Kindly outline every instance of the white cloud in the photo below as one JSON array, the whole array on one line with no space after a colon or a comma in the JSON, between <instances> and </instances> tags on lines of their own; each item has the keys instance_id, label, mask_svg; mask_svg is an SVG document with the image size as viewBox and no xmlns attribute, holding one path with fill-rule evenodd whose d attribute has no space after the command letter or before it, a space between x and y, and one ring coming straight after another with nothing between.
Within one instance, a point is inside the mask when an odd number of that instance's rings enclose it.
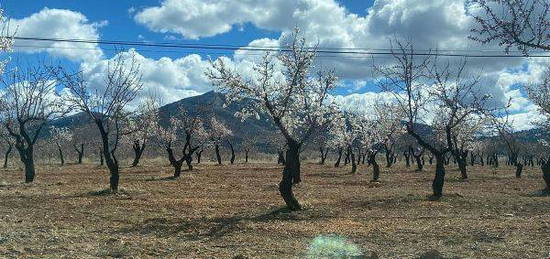
<instances>
[{"instance_id":1,"label":"white cloud","mask_svg":"<svg viewBox=\"0 0 550 259\"><path fill-rule=\"evenodd\" d=\"M142 91L144 95L148 93L153 93L162 98L165 103L177 101L184 98L201 94L212 89L209 82L204 74L205 69L209 64L198 55L194 54L176 59L165 57L158 59L153 59L145 57L131 48L130 50L117 54L129 57L133 55L139 67L142 74L142 81L144 85ZM87 78L92 82L92 86L98 88L102 87L108 60L88 63L84 62L81 66ZM116 59L114 56L111 60Z\"/></svg>"},{"instance_id":2,"label":"white cloud","mask_svg":"<svg viewBox=\"0 0 550 259\"><path fill-rule=\"evenodd\" d=\"M16 36L21 37L55 38L64 39L76 39L99 40L98 28L107 25L107 21L103 21L96 23L90 23L86 17L81 13L69 10L44 8L40 11L22 19L10 19L10 27L16 29ZM15 50L31 53L47 52L52 55L57 56L64 57L74 61L98 61L104 54L97 44L90 44L63 42L35 41L29 41L17 40Z\"/></svg>"}]
</instances>

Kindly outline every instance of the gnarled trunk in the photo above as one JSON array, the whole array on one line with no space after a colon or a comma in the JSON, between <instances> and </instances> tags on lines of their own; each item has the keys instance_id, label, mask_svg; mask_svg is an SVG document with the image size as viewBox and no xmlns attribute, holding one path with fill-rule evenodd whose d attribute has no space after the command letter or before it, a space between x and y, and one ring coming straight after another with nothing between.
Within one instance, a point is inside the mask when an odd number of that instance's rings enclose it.
<instances>
[{"instance_id":1,"label":"gnarled trunk","mask_svg":"<svg viewBox=\"0 0 550 259\"><path fill-rule=\"evenodd\" d=\"M174 173L173 177L175 178L179 178L181 175L181 170L183 163L183 159L177 160L174 155L173 151L171 147L167 147L166 149L168 157L170 163L174 168Z\"/></svg>"},{"instance_id":2,"label":"gnarled trunk","mask_svg":"<svg viewBox=\"0 0 550 259\"><path fill-rule=\"evenodd\" d=\"M286 153L286 161L282 176L282 179L279 185L279 191L288 208L293 211L301 210L301 206L297 200L294 196L292 189L293 183L300 183L300 162L299 153L300 145L293 141L288 141L288 149Z\"/></svg>"},{"instance_id":3,"label":"gnarled trunk","mask_svg":"<svg viewBox=\"0 0 550 259\"><path fill-rule=\"evenodd\" d=\"M134 151L134 159L131 166L134 167L136 167L139 163L143 153L146 146L146 144L144 143L142 144L138 141L134 141L134 143L132 147Z\"/></svg>"},{"instance_id":4,"label":"gnarled trunk","mask_svg":"<svg viewBox=\"0 0 550 259\"><path fill-rule=\"evenodd\" d=\"M84 144L81 144L79 149L76 145L73 145L74 149L77 153L77 160L78 158L77 162L78 164L82 164L84 152Z\"/></svg>"}]
</instances>

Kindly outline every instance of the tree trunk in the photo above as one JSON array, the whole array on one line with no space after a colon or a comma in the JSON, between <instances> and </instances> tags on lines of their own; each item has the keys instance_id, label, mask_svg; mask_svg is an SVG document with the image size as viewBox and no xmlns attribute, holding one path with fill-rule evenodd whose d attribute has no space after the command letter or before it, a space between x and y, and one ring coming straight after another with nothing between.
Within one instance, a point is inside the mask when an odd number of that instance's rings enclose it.
<instances>
[{"instance_id":1,"label":"tree trunk","mask_svg":"<svg viewBox=\"0 0 550 259\"><path fill-rule=\"evenodd\" d=\"M357 166L355 154L352 149L353 148L349 147L348 153L350 154L350 160L352 164L352 168L351 173L354 174L355 174L357 170Z\"/></svg>"},{"instance_id":2,"label":"tree trunk","mask_svg":"<svg viewBox=\"0 0 550 259\"><path fill-rule=\"evenodd\" d=\"M4 161L3 168L7 168L8 166L9 159L9 155L11 154L13 147L14 146L10 144L8 147L8 148L5 153L4 157Z\"/></svg>"},{"instance_id":3,"label":"tree trunk","mask_svg":"<svg viewBox=\"0 0 550 259\"><path fill-rule=\"evenodd\" d=\"M25 183L31 183L34 181L35 177L34 155L34 154L32 146L27 148L15 145L20 155L20 161L23 163L24 167L25 179Z\"/></svg>"},{"instance_id":4,"label":"tree trunk","mask_svg":"<svg viewBox=\"0 0 550 259\"><path fill-rule=\"evenodd\" d=\"M202 149L200 150L196 153L197 163L198 164L202 163L201 162L201 158L203 150Z\"/></svg>"},{"instance_id":5,"label":"tree trunk","mask_svg":"<svg viewBox=\"0 0 550 259\"><path fill-rule=\"evenodd\" d=\"M288 145L288 149L286 153L286 161L283 173L282 179L279 185L279 190L282 197L286 204L288 209L293 210L291 211L301 210L301 206L295 197L292 191L292 187L294 183L300 183L300 162L299 153L300 145L293 141L289 141Z\"/></svg>"},{"instance_id":6,"label":"tree trunk","mask_svg":"<svg viewBox=\"0 0 550 259\"><path fill-rule=\"evenodd\" d=\"M60 165L63 166L65 162L62 148L58 145L58 152L60 160Z\"/></svg>"},{"instance_id":7,"label":"tree trunk","mask_svg":"<svg viewBox=\"0 0 550 259\"><path fill-rule=\"evenodd\" d=\"M82 164L84 152L84 144L81 144L80 147L80 149L76 148L76 147L75 145L75 149L77 153L78 159L77 163L80 164Z\"/></svg>"},{"instance_id":8,"label":"tree trunk","mask_svg":"<svg viewBox=\"0 0 550 259\"><path fill-rule=\"evenodd\" d=\"M145 143L141 144L140 145L139 141L134 141L134 143L132 147L134 151L134 159L132 163L131 167L136 167L139 163L145 148Z\"/></svg>"},{"instance_id":9,"label":"tree trunk","mask_svg":"<svg viewBox=\"0 0 550 259\"><path fill-rule=\"evenodd\" d=\"M373 152L373 153L369 155L369 160L373 167L373 177L371 181L372 182L378 182L380 173L379 165L376 160L376 158L377 152Z\"/></svg>"},{"instance_id":10,"label":"tree trunk","mask_svg":"<svg viewBox=\"0 0 550 259\"><path fill-rule=\"evenodd\" d=\"M320 151L321 157L319 164L324 165L325 163L326 157L328 153L328 150L324 151L326 150L322 147L320 147Z\"/></svg>"},{"instance_id":11,"label":"tree trunk","mask_svg":"<svg viewBox=\"0 0 550 259\"><path fill-rule=\"evenodd\" d=\"M345 156L344 162L344 166L346 166L350 161L350 154L349 150L347 150Z\"/></svg>"},{"instance_id":12,"label":"tree trunk","mask_svg":"<svg viewBox=\"0 0 550 259\"><path fill-rule=\"evenodd\" d=\"M541 167L543 174L543 180L545 181L546 185L545 191L548 192L550 192L550 156L548 159Z\"/></svg>"},{"instance_id":13,"label":"tree trunk","mask_svg":"<svg viewBox=\"0 0 550 259\"><path fill-rule=\"evenodd\" d=\"M277 164L280 164L285 165L286 162L285 159L283 151L278 151L278 160Z\"/></svg>"},{"instance_id":14,"label":"tree trunk","mask_svg":"<svg viewBox=\"0 0 550 259\"><path fill-rule=\"evenodd\" d=\"M184 158L185 161L189 171L192 171L193 170L192 159L192 154L188 154L190 155L185 155Z\"/></svg>"},{"instance_id":15,"label":"tree trunk","mask_svg":"<svg viewBox=\"0 0 550 259\"><path fill-rule=\"evenodd\" d=\"M433 193L433 197L431 198L438 199L442 196L443 192L443 187L445 179L445 169L444 165L445 161L445 158L443 154L433 154L435 155L436 163L436 167L435 176L432 185Z\"/></svg>"},{"instance_id":16,"label":"tree trunk","mask_svg":"<svg viewBox=\"0 0 550 259\"><path fill-rule=\"evenodd\" d=\"M516 170L516 174L515 172L516 178L521 178L523 168L523 164L518 162L515 163Z\"/></svg>"},{"instance_id":17,"label":"tree trunk","mask_svg":"<svg viewBox=\"0 0 550 259\"><path fill-rule=\"evenodd\" d=\"M222 162L219 149L219 145L217 144L215 144L215 152L218 164L218 165L222 165Z\"/></svg>"},{"instance_id":18,"label":"tree trunk","mask_svg":"<svg viewBox=\"0 0 550 259\"><path fill-rule=\"evenodd\" d=\"M410 167L410 154L409 154L406 152L405 151L404 155L406 162L406 167Z\"/></svg>"},{"instance_id":19,"label":"tree trunk","mask_svg":"<svg viewBox=\"0 0 550 259\"><path fill-rule=\"evenodd\" d=\"M230 147L231 153L230 164L234 164L235 158L235 154L233 145L231 144L232 143L228 141L228 143Z\"/></svg>"},{"instance_id":20,"label":"tree trunk","mask_svg":"<svg viewBox=\"0 0 550 259\"><path fill-rule=\"evenodd\" d=\"M421 159L421 155L419 156L413 155L414 159L415 158L417 165L417 170L415 171L422 171L423 169L423 164Z\"/></svg>"},{"instance_id":21,"label":"tree trunk","mask_svg":"<svg viewBox=\"0 0 550 259\"><path fill-rule=\"evenodd\" d=\"M336 163L335 161L334 167L339 167L340 165L341 159L343 154L343 150L342 148L338 148L338 157Z\"/></svg>"},{"instance_id":22,"label":"tree trunk","mask_svg":"<svg viewBox=\"0 0 550 259\"><path fill-rule=\"evenodd\" d=\"M168 159L170 163L174 168L174 173L173 177L175 178L179 178L181 175L181 170L183 163L183 159L177 160L174 155L173 151L171 147L166 147L167 155L168 155Z\"/></svg>"},{"instance_id":23,"label":"tree trunk","mask_svg":"<svg viewBox=\"0 0 550 259\"><path fill-rule=\"evenodd\" d=\"M466 162L465 159L461 158L459 158L457 162L458 162L459 172L460 170L461 175L461 179L465 180L469 178L468 177L466 166Z\"/></svg>"},{"instance_id":24,"label":"tree trunk","mask_svg":"<svg viewBox=\"0 0 550 259\"><path fill-rule=\"evenodd\" d=\"M247 150L245 150L245 163L248 163L249 157L249 151Z\"/></svg>"},{"instance_id":25,"label":"tree trunk","mask_svg":"<svg viewBox=\"0 0 550 259\"><path fill-rule=\"evenodd\" d=\"M103 166L104 164L104 155L102 151L100 150L99 154L100 156L100 165Z\"/></svg>"}]
</instances>

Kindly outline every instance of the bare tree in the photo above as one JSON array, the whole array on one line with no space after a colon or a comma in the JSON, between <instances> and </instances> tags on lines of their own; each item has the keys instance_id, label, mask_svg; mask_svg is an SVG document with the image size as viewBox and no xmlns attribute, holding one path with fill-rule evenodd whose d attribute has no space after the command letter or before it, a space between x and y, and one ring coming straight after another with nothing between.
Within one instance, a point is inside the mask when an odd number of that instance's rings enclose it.
<instances>
[{"instance_id":1,"label":"bare tree","mask_svg":"<svg viewBox=\"0 0 550 259\"><path fill-rule=\"evenodd\" d=\"M472 34L469 38L484 44L492 42L498 42L498 44L505 47L507 53L513 45L526 55L531 49L550 50L550 1L546 0L471 0L468 9L473 15L477 26L471 29Z\"/></svg>"},{"instance_id":2,"label":"bare tree","mask_svg":"<svg viewBox=\"0 0 550 259\"><path fill-rule=\"evenodd\" d=\"M86 79L82 71L72 74L70 74L64 71L60 79L64 82L66 88L70 90L71 94L67 99L75 108L87 114L98 128L101 138L103 157L111 174L110 179L110 190L114 193L118 192L119 180L119 163L116 153L120 143L121 138L126 132L124 128L124 124L132 113L128 111L128 105L136 98L139 91L142 87L140 68L136 60L134 52L118 53L112 60L108 61L107 67L103 79L103 85L98 87L92 85L90 81Z\"/></svg>"},{"instance_id":3,"label":"bare tree","mask_svg":"<svg viewBox=\"0 0 550 259\"><path fill-rule=\"evenodd\" d=\"M479 89L479 79L465 72L466 62L462 62L456 66L449 62L440 63L437 58L433 59L429 57L420 58L414 55L414 49L411 43L402 43L397 41L398 49L391 50L396 63L383 67L374 67L381 76L380 85L383 90L393 93L395 100L405 115L407 133L415 139L419 145L432 153L436 160L436 170L434 179L432 184L433 194L431 198L436 199L442 197L445 174L445 155L455 149L452 141L457 131L465 121L481 114L488 108L487 104L491 96L480 94ZM427 114L425 113L437 115L431 124L434 130L441 132L440 138L431 138L422 132L419 124Z\"/></svg>"},{"instance_id":4,"label":"bare tree","mask_svg":"<svg viewBox=\"0 0 550 259\"><path fill-rule=\"evenodd\" d=\"M193 153L200 149L206 142L208 138L208 134L205 129L203 121L197 116L191 116L183 110L178 111L178 118L174 117L170 118L168 123L162 127L160 122L159 125L157 142L166 150L170 164L174 167L174 178L179 178L181 175L181 169L184 162L188 165L188 170L193 170L192 159ZM181 157L177 156L174 152L175 146L181 146Z\"/></svg>"},{"instance_id":5,"label":"bare tree","mask_svg":"<svg viewBox=\"0 0 550 259\"><path fill-rule=\"evenodd\" d=\"M66 145L71 141L72 137L73 137L71 132L68 128L62 127L50 127L50 136L58 152L61 166L65 165L65 159L63 151Z\"/></svg>"},{"instance_id":6,"label":"bare tree","mask_svg":"<svg viewBox=\"0 0 550 259\"><path fill-rule=\"evenodd\" d=\"M45 65L40 65L32 66L30 65L25 67L19 66L8 71L8 75L2 77L3 90L0 102L0 120L10 135L15 141L15 146L19 153L21 161L24 165L25 169L25 182L29 183L33 181L35 176L34 157L34 147L41 133L49 121L59 117L63 114L62 104L57 95L56 88L57 82L55 79L57 69L53 67Z\"/></svg>"},{"instance_id":7,"label":"bare tree","mask_svg":"<svg viewBox=\"0 0 550 259\"><path fill-rule=\"evenodd\" d=\"M144 101L138 108L136 113L129 117L126 127L129 134L124 136L125 140L130 143L134 152L134 158L131 166L136 167L139 163L145 149L150 139L156 134L158 119L158 110L160 106L160 101L151 96Z\"/></svg>"},{"instance_id":8,"label":"bare tree","mask_svg":"<svg viewBox=\"0 0 550 259\"><path fill-rule=\"evenodd\" d=\"M229 136L233 135L232 131L223 123L214 117L212 117L209 122L209 133L210 139L214 147L215 151L216 158L219 165L223 164L222 163L222 159L220 153L220 146L224 140L227 140L229 144L232 151L232 159L234 162L234 150L232 144L228 140Z\"/></svg>"},{"instance_id":9,"label":"bare tree","mask_svg":"<svg viewBox=\"0 0 550 259\"><path fill-rule=\"evenodd\" d=\"M306 43L305 39L300 39L297 30L283 38L283 44L288 51L280 51L275 55L268 53L263 57L262 61L254 64L253 76L246 76L237 72L227 64L223 58L211 63L211 69L206 73L210 79L222 92L227 93L229 102L249 98L249 106L241 113L244 117L261 113L267 113L285 138L287 146L285 166L279 187L279 191L287 206L291 210L300 210L301 206L292 191L292 185L301 182L300 171L300 151L304 143L308 141L314 132L327 123L327 113L332 112L331 106L327 99L328 91L334 87L337 80L333 73L320 72L315 75L311 72L316 54Z\"/></svg>"},{"instance_id":10,"label":"bare tree","mask_svg":"<svg viewBox=\"0 0 550 259\"><path fill-rule=\"evenodd\" d=\"M6 144L7 147L5 148L4 153L4 157L3 168L8 168L9 158L13 150L14 144L14 139L10 136L5 127L1 127L0 130L0 141L1 141Z\"/></svg>"}]
</instances>

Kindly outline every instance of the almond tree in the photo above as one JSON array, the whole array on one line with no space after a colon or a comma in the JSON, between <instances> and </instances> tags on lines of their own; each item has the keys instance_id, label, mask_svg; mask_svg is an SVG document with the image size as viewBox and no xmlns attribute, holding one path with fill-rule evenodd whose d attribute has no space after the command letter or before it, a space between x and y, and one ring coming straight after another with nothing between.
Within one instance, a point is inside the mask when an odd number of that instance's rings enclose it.
<instances>
[{"instance_id":1,"label":"almond tree","mask_svg":"<svg viewBox=\"0 0 550 259\"><path fill-rule=\"evenodd\" d=\"M9 159L10 156L14 146L14 139L12 138L4 127L0 127L0 141L1 141L7 145L7 146L4 153L4 159L3 168L7 168L8 167Z\"/></svg>"},{"instance_id":2,"label":"almond tree","mask_svg":"<svg viewBox=\"0 0 550 259\"><path fill-rule=\"evenodd\" d=\"M170 164L174 167L174 178L179 178L181 175L181 169L184 162L188 165L188 170L193 170L192 159L193 153L202 147L209 137L204 127L203 121L197 116L191 116L183 109L178 112L178 117L171 117L166 125L158 124L157 137L158 144L166 150ZM181 156L177 156L174 151L177 146L181 146Z\"/></svg>"},{"instance_id":3,"label":"almond tree","mask_svg":"<svg viewBox=\"0 0 550 259\"><path fill-rule=\"evenodd\" d=\"M472 13L477 26L471 29L472 33L470 38L484 44L495 42L504 47L507 53L513 45L527 55L530 50L550 50L550 2L547 0L470 0L468 10Z\"/></svg>"},{"instance_id":4,"label":"almond tree","mask_svg":"<svg viewBox=\"0 0 550 259\"><path fill-rule=\"evenodd\" d=\"M112 59L108 61L106 71L102 74L103 80L103 85L99 86L94 86L84 75L82 71L74 73L63 72L61 78L66 88L69 89L71 94L67 96L67 101L72 104L75 108L87 114L96 126L100 133L103 159L104 159L110 172L110 190L114 193L118 192L119 180L119 162L117 158L117 152L122 136L128 133L124 128L124 124L132 114L128 109L129 104L137 97L139 91L142 87L141 75L139 66L135 58L135 53L131 51L124 53L119 53Z\"/></svg>"},{"instance_id":5,"label":"almond tree","mask_svg":"<svg viewBox=\"0 0 550 259\"><path fill-rule=\"evenodd\" d=\"M68 128L64 127L50 127L50 137L58 152L61 166L63 166L65 163L64 155L63 150L66 145L70 142L73 137L70 130Z\"/></svg>"},{"instance_id":6,"label":"almond tree","mask_svg":"<svg viewBox=\"0 0 550 259\"><path fill-rule=\"evenodd\" d=\"M132 146L134 153L134 158L131 166L136 167L139 163L145 149L150 139L156 134L158 120L158 110L161 103L153 98L147 98L138 108L137 112L130 117L126 126L129 134L124 137Z\"/></svg>"},{"instance_id":7,"label":"almond tree","mask_svg":"<svg viewBox=\"0 0 550 259\"><path fill-rule=\"evenodd\" d=\"M333 115L331 120L330 131L329 129L330 145L333 146L338 147L339 155L337 163L339 167L339 160L341 159L342 151L345 149L348 154L349 154L352 167L351 173L356 173L357 168L356 155L354 149L358 148L360 144L359 140L360 120L359 116L353 113L347 112L340 112Z\"/></svg>"},{"instance_id":8,"label":"almond tree","mask_svg":"<svg viewBox=\"0 0 550 259\"><path fill-rule=\"evenodd\" d=\"M285 166L279 186L279 191L288 208L292 210L300 210L301 206L292 191L292 185L301 182L300 171L300 151L302 147L318 129L328 123L327 114L332 113L333 109L327 99L329 90L333 89L337 80L332 72L320 72L316 74L312 72L316 51L311 49L303 38L299 38L298 30L285 36L282 42L285 50L266 54L261 61L254 64L253 70L249 73L240 73L230 66L225 58L221 58L211 64L211 69L206 73L214 85L227 95L229 102L249 99L248 106L240 113L245 117L262 113L268 114L286 140L287 148Z\"/></svg>"},{"instance_id":9,"label":"almond tree","mask_svg":"<svg viewBox=\"0 0 550 259\"><path fill-rule=\"evenodd\" d=\"M40 135L48 123L62 115L64 113L62 103L57 95L56 88L57 82L55 79L57 69L46 65L29 66L25 67L20 66L12 69L0 79L3 85L0 100L0 121L6 129L9 135L14 139L15 145L25 169L25 183L33 182L35 177L34 150L35 145Z\"/></svg>"},{"instance_id":10,"label":"almond tree","mask_svg":"<svg viewBox=\"0 0 550 259\"><path fill-rule=\"evenodd\" d=\"M13 45L14 41L14 33L10 31L8 19L8 17L6 17L4 13L4 9L0 8L0 53L11 52L12 50ZM5 66L9 60L10 59L0 60L0 75L3 73Z\"/></svg>"},{"instance_id":11,"label":"almond tree","mask_svg":"<svg viewBox=\"0 0 550 259\"><path fill-rule=\"evenodd\" d=\"M245 155L245 163L248 163L249 161L249 156L250 152L255 150L257 145L259 141L259 137L257 136L249 136L245 138L242 144L242 150L244 151Z\"/></svg>"},{"instance_id":12,"label":"almond tree","mask_svg":"<svg viewBox=\"0 0 550 259\"><path fill-rule=\"evenodd\" d=\"M400 110L398 106L392 103L387 103L377 102L375 105L375 120L378 124L379 132L383 139L381 142L384 148L386 160L386 167L391 167L394 162L396 158L396 145L398 140L402 135L406 133L405 129L401 121L403 117Z\"/></svg>"},{"instance_id":13,"label":"almond tree","mask_svg":"<svg viewBox=\"0 0 550 259\"><path fill-rule=\"evenodd\" d=\"M223 123L214 117L212 117L209 122L209 133L210 139L213 145L214 145L216 158L219 165L221 165L222 161L220 153L220 146L223 142L225 140L230 136L233 135L232 131ZM230 142L229 141L229 145L230 143L232 150L233 148ZM232 155L234 156L234 151L232 151Z\"/></svg>"},{"instance_id":14,"label":"almond tree","mask_svg":"<svg viewBox=\"0 0 550 259\"><path fill-rule=\"evenodd\" d=\"M527 90L530 100L538 106L540 112L545 118L540 124L541 128L547 133L550 132L550 67L547 63L545 68L541 82L527 85ZM550 155L547 154L547 158L542 160L545 162L542 164L541 168L543 172L543 178L546 184L546 190L550 192Z\"/></svg>"},{"instance_id":15,"label":"almond tree","mask_svg":"<svg viewBox=\"0 0 550 259\"><path fill-rule=\"evenodd\" d=\"M438 199L442 196L445 176L445 155L452 150L454 150L453 137L464 121L484 113L488 107L487 103L492 97L488 95L484 95L479 92L478 78L465 72L466 61L462 62L456 66L448 62L442 63L436 58L414 56L414 49L411 43L404 43L397 41L398 48L391 51L396 63L381 67L376 66L375 70L381 76L380 83L382 90L392 93L395 101L405 115L407 133L415 139L419 145L432 153L436 160L436 171L432 186L433 194L431 199ZM441 129L444 134L444 141L434 141L423 134L418 123L424 121L427 116L426 112L430 113L431 108L431 114L440 115L432 122L432 128Z\"/></svg>"}]
</instances>

